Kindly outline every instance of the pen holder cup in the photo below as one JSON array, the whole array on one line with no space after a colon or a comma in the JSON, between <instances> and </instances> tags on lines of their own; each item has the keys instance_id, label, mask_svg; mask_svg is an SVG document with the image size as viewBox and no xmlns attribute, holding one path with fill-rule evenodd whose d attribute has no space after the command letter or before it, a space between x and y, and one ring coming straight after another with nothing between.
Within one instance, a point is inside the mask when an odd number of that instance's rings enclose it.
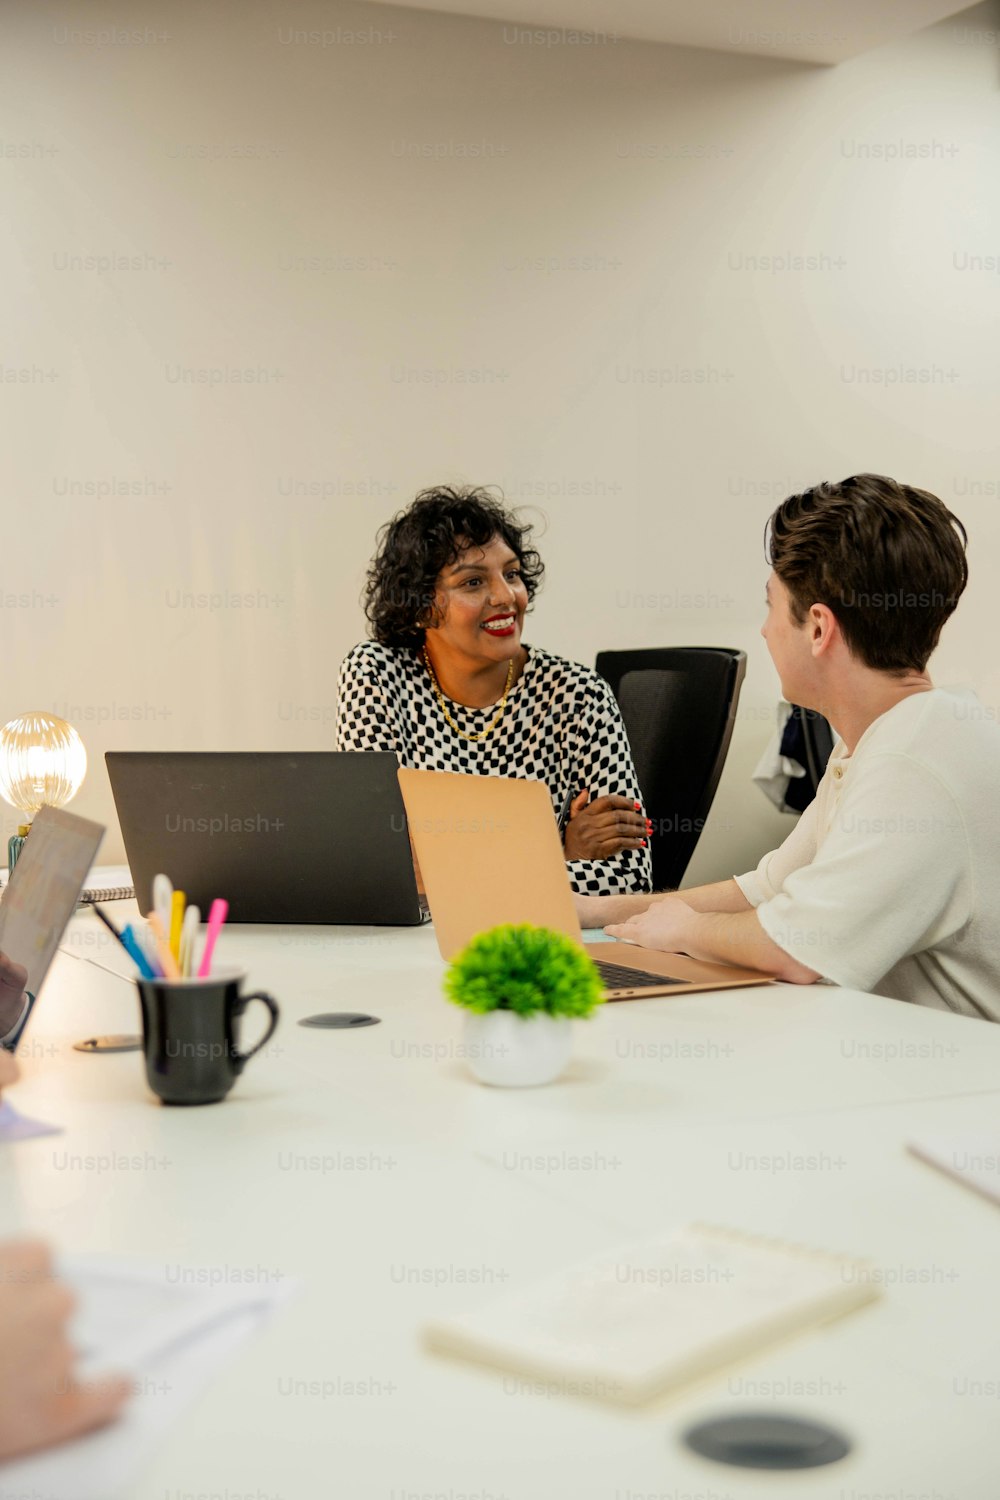
<instances>
[{"instance_id":1,"label":"pen holder cup","mask_svg":"<svg viewBox=\"0 0 1000 1500\"><path fill-rule=\"evenodd\" d=\"M137 980L142 1015L145 1068L149 1086L165 1105L198 1105L218 1102L225 1098L249 1059L266 1045L277 1027L279 1016L277 1002L265 992L239 993L244 974L235 971L203 979L171 980L162 978ZM256 1000L270 1012L268 1026L262 1037L245 1052L239 1048L240 1025L247 1007Z\"/></svg>"}]
</instances>

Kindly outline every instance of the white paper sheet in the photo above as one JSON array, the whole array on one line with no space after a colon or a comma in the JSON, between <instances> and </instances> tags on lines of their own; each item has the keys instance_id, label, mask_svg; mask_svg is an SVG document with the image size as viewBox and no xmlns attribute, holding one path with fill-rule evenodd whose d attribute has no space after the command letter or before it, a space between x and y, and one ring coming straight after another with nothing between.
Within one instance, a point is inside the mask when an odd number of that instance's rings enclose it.
<instances>
[{"instance_id":1,"label":"white paper sheet","mask_svg":"<svg viewBox=\"0 0 1000 1500\"><path fill-rule=\"evenodd\" d=\"M217 1268L166 1267L115 1257L65 1257L58 1270L80 1299L71 1336L81 1353L81 1377L117 1372L132 1376L136 1392L115 1424L77 1440L0 1468L0 1500L20 1500L33 1493L49 1500L115 1500L125 1486L137 1479L164 1432L186 1406L195 1400L248 1336L260 1328L269 1314L294 1290L291 1281L271 1278L235 1285Z\"/></svg>"}]
</instances>

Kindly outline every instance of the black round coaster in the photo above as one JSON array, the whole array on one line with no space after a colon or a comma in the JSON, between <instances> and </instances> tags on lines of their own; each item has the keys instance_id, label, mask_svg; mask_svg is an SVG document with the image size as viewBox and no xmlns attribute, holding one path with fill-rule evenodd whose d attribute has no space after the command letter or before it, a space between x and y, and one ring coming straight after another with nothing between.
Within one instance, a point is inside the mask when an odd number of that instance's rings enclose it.
<instances>
[{"instance_id":1,"label":"black round coaster","mask_svg":"<svg viewBox=\"0 0 1000 1500\"><path fill-rule=\"evenodd\" d=\"M309 1027L339 1029L351 1029L371 1025L380 1024L380 1018L362 1013L349 1012L319 1014L299 1020L298 1025Z\"/></svg>"},{"instance_id":2,"label":"black round coaster","mask_svg":"<svg viewBox=\"0 0 1000 1500\"><path fill-rule=\"evenodd\" d=\"M696 1424L683 1434L683 1441L694 1451L703 1456L725 1464L753 1469L784 1470L818 1467L839 1461L851 1451L851 1444L842 1434L823 1424L790 1416L751 1413L744 1415L712 1418Z\"/></svg>"},{"instance_id":3,"label":"black round coaster","mask_svg":"<svg viewBox=\"0 0 1000 1500\"><path fill-rule=\"evenodd\" d=\"M87 1053L109 1053L142 1050L144 1040L139 1035L113 1034L85 1039L73 1044L75 1050Z\"/></svg>"}]
</instances>

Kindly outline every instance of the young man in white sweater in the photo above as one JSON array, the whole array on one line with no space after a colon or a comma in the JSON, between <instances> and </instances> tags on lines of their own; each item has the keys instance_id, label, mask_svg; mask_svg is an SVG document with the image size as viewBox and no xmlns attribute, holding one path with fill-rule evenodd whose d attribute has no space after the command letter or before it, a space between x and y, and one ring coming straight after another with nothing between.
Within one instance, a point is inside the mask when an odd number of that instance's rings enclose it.
<instances>
[{"instance_id":1,"label":"young man in white sweater","mask_svg":"<svg viewBox=\"0 0 1000 1500\"><path fill-rule=\"evenodd\" d=\"M783 844L763 858L755 870L717 884L651 897L576 898L582 923L646 947L754 967L794 983L821 980L969 1015L1000 1021L1000 727L972 693L936 689L927 672L928 659L967 582L964 527L935 496L880 475L859 475L787 498L770 517L768 543L767 617L762 631L787 700L823 713L839 736L815 799Z\"/></svg>"}]
</instances>

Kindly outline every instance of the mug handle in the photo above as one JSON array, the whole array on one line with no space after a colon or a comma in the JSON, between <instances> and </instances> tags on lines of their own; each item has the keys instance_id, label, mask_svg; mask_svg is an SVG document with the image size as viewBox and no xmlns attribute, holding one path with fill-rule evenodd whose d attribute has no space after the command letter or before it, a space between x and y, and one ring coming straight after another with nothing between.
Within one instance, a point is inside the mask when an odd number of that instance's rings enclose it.
<instances>
[{"instance_id":1,"label":"mug handle","mask_svg":"<svg viewBox=\"0 0 1000 1500\"><path fill-rule=\"evenodd\" d=\"M235 1015L241 1019L249 1003L259 1000L266 1006L270 1014L270 1024L261 1039L247 1052L238 1052L234 1050L231 1054L231 1059L237 1070L241 1071L246 1062L270 1040L277 1026L279 1017L279 1009L275 1000L266 992L256 992L243 996L239 996L234 1010Z\"/></svg>"}]
</instances>

